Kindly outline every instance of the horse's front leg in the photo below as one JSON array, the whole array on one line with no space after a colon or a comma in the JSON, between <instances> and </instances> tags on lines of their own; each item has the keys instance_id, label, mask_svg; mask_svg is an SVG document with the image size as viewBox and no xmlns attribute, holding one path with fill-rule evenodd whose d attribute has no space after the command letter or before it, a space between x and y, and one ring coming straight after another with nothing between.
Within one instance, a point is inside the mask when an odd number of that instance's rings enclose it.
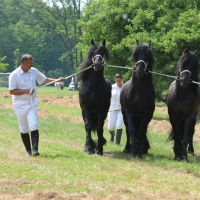
<instances>
[{"instance_id":1,"label":"horse's front leg","mask_svg":"<svg viewBox=\"0 0 200 200\"><path fill-rule=\"evenodd\" d=\"M140 127L138 132L137 135L138 142L140 145L140 150L142 155L146 155L147 154L150 147L149 141L148 141L146 133L147 131L147 127L150 120L146 118L143 118L141 121Z\"/></svg>"},{"instance_id":2,"label":"horse's front leg","mask_svg":"<svg viewBox=\"0 0 200 200\"><path fill-rule=\"evenodd\" d=\"M124 123L126 127L126 133L127 139L125 147L123 151L123 153L125 153L129 154L130 152L130 145L131 147L130 142L130 135L128 131L128 127L127 129L128 126L125 114L126 113L122 110L123 117Z\"/></svg>"},{"instance_id":3,"label":"horse's front leg","mask_svg":"<svg viewBox=\"0 0 200 200\"><path fill-rule=\"evenodd\" d=\"M139 145L137 141L136 131L133 123L133 114L127 109L126 108L125 113L124 111L127 121L127 127L126 127L128 130L129 135L130 133L131 144L130 148L130 152L133 156L134 157L140 157L141 155L140 149Z\"/></svg>"},{"instance_id":4,"label":"horse's front leg","mask_svg":"<svg viewBox=\"0 0 200 200\"><path fill-rule=\"evenodd\" d=\"M179 123L170 117L170 116L169 114L170 120L170 122L172 126L172 131L171 133L173 138L171 139L174 140L174 145L173 149L175 154L175 160L180 160L181 158L182 150L181 135L181 130L179 126L181 125L179 124L180 122Z\"/></svg>"},{"instance_id":5,"label":"horse's front leg","mask_svg":"<svg viewBox=\"0 0 200 200\"><path fill-rule=\"evenodd\" d=\"M106 118L106 115L108 114L102 114L104 115L99 115L98 120L98 124L97 131L98 139L97 143L96 154L103 155L103 145L107 144L106 143L106 140L103 136L103 130L104 122Z\"/></svg>"},{"instance_id":6,"label":"horse's front leg","mask_svg":"<svg viewBox=\"0 0 200 200\"><path fill-rule=\"evenodd\" d=\"M187 147L189 143L189 135L192 124L193 118L193 116L188 119L184 121L185 125L185 127L182 139L181 141L183 146L183 150L182 152L181 159L185 160L189 160L187 158Z\"/></svg>"},{"instance_id":7,"label":"horse's front leg","mask_svg":"<svg viewBox=\"0 0 200 200\"><path fill-rule=\"evenodd\" d=\"M82 111L85 124L86 136L86 143L85 145L84 152L88 153L90 155L95 153L95 149L96 147L95 143L92 139L91 134L92 127L91 118L91 114L86 107L87 106L82 106Z\"/></svg>"}]
</instances>

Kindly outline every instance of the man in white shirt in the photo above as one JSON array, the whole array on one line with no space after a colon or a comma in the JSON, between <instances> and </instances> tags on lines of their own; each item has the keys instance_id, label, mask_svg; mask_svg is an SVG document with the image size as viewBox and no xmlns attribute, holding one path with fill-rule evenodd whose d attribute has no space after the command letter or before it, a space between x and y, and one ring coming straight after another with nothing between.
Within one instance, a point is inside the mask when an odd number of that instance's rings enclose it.
<instances>
[{"instance_id":1,"label":"man in white shirt","mask_svg":"<svg viewBox=\"0 0 200 200\"><path fill-rule=\"evenodd\" d=\"M52 78L48 78L37 69L32 67L33 65L33 60L32 56L28 54L24 54L21 59L21 65L16 69L12 72L9 78L9 86L10 94L12 95L12 99L13 105L16 115L18 119L21 135L21 137L27 152L27 155L31 156L32 155L30 139L29 134L29 129L30 127L33 152L33 156L38 156L39 154L38 149L39 135L37 123L38 120L37 115L37 104L40 102L36 98L37 91L36 86L36 80L40 84L44 83L48 83L57 80ZM65 80L64 78L60 77L58 82ZM31 103L31 98L32 100L32 106Z\"/></svg>"}]
</instances>

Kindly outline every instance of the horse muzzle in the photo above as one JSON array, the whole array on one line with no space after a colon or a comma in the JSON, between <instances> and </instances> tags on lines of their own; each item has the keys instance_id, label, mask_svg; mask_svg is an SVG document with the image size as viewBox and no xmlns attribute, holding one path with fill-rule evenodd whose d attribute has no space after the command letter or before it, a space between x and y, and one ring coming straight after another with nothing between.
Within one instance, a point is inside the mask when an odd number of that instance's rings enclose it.
<instances>
[{"instance_id":1,"label":"horse muzzle","mask_svg":"<svg viewBox=\"0 0 200 200\"><path fill-rule=\"evenodd\" d=\"M189 79L181 79L181 86L183 87L187 87L187 86L189 83Z\"/></svg>"},{"instance_id":2,"label":"horse muzzle","mask_svg":"<svg viewBox=\"0 0 200 200\"><path fill-rule=\"evenodd\" d=\"M134 68L134 72L136 72L136 75L139 77L143 76L145 72L143 67L137 67L139 68L135 67Z\"/></svg>"},{"instance_id":3,"label":"horse muzzle","mask_svg":"<svg viewBox=\"0 0 200 200\"><path fill-rule=\"evenodd\" d=\"M100 71L102 66L102 64L94 64L94 70L96 71Z\"/></svg>"}]
</instances>

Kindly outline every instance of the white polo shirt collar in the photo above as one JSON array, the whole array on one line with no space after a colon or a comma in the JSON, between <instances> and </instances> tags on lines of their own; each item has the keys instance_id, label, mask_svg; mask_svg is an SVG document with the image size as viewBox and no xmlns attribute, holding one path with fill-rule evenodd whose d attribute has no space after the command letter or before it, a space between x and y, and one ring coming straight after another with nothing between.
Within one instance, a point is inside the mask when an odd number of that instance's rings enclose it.
<instances>
[{"instance_id":1,"label":"white polo shirt collar","mask_svg":"<svg viewBox=\"0 0 200 200\"><path fill-rule=\"evenodd\" d=\"M18 70L20 70L20 74L27 73L23 71L20 65L20 69ZM28 73L30 73L29 69L27 72Z\"/></svg>"}]
</instances>

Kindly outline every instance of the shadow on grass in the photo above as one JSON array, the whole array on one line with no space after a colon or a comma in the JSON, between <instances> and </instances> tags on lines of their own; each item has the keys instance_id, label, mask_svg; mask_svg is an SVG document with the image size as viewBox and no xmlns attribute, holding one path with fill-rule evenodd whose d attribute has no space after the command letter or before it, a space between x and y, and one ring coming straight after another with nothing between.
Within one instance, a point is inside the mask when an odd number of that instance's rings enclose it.
<instances>
[{"instance_id":1,"label":"shadow on grass","mask_svg":"<svg viewBox=\"0 0 200 200\"><path fill-rule=\"evenodd\" d=\"M42 154L44 155L39 156L43 158L47 158L50 159L48 158L52 159L63 158L71 158L71 156L60 154L52 155L48 154L50 155L46 154Z\"/></svg>"},{"instance_id":2,"label":"shadow on grass","mask_svg":"<svg viewBox=\"0 0 200 200\"><path fill-rule=\"evenodd\" d=\"M107 156L114 159L126 160L127 161L134 162L134 159L136 162L136 160L147 164L160 163L161 163L161 161L167 162L170 161L174 162L174 165L177 161L177 163L181 163L182 162L184 163L188 161L182 160L183 161L175 160L175 156L173 150L168 150L168 155L164 154L167 152L163 152L163 154L151 153L146 154L148 155L144 155L139 158L139 157L134 158L131 154L123 153L123 151L104 152L104 156ZM188 158L189 162L188 163L193 164L200 164L200 155L192 155L188 153Z\"/></svg>"},{"instance_id":3,"label":"shadow on grass","mask_svg":"<svg viewBox=\"0 0 200 200\"><path fill-rule=\"evenodd\" d=\"M172 157L168 157L165 155L157 155L149 153L149 154L141 156L139 159L138 157L134 158L131 154L124 153L121 151L122 152L118 151L120 152L114 152L109 155L110 157L115 159L128 160L132 161L133 160L138 159L136 160L141 160L143 162L151 163L152 161L152 163L156 161L156 160L159 161L162 159L169 160L173 161L174 159ZM103 155L108 155L108 154L103 153L105 154Z\"/></svg>"}]
</instances>

